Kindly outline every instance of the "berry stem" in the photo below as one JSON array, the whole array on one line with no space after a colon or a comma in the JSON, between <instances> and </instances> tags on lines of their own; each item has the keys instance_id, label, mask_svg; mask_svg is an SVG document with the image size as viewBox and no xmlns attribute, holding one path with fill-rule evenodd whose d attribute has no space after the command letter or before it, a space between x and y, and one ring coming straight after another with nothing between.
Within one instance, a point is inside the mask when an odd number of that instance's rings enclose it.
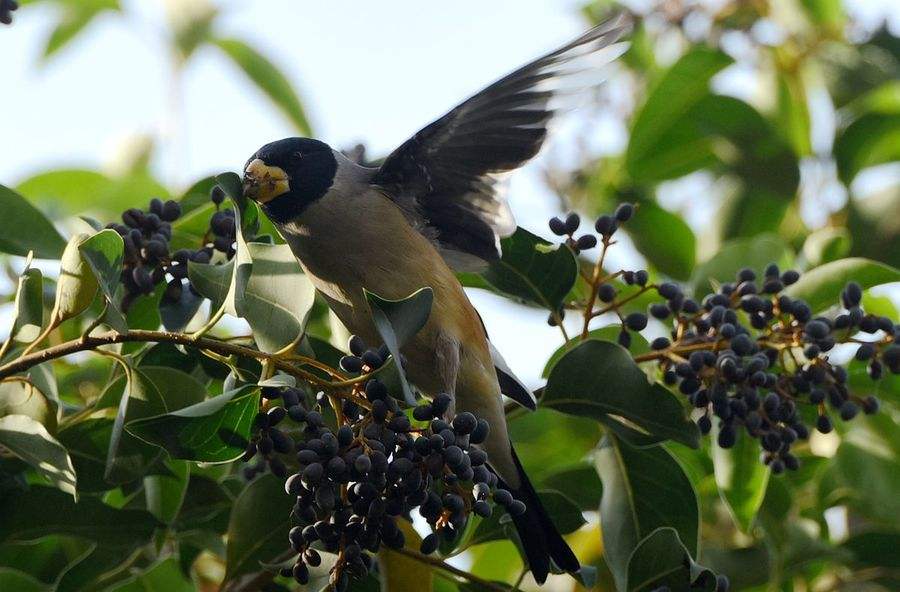
<instances>
[{"instance_id":1,"label":"berry stem","mask_svg":"<svg viewBox=\"0 0 900 592\"><path fill-rule=\"evenodd\" d=\"M590 322L593 318L592 311L597 299L599 286L601 281L601 274L603 270L603 265L605 257L609 244L609 237L604 236L602 239L602 245L600 257L594 267L591 280L591 291L585 308L583 325L581 335L581 340L586 340L589 335L589 328Z\"/></svg>"}]
</instances>

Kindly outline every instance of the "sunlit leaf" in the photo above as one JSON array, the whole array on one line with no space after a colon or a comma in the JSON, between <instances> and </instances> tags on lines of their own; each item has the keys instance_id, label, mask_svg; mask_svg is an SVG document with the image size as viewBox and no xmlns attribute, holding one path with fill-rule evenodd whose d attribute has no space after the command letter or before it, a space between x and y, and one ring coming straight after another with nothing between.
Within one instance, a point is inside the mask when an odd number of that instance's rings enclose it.
<instances>
[{"instance_id":1,"label":"sunlit leaf","mask_svg":"<svg viewBox=\"0 0 900 592\"><path fill-rule=\"evenodd\" d=\"M126 332L128 328L126 320L120 310L116 296L116 291L120 284L120 277L124 256L124 244L122 238L115 230L105 229L81 242L78 247L82 257L90 267L107 302L107 311L104 319L112 328L121 333Z\"/></svg>"},{"instance_id":2,"label":"sunlit leaf","mask_svg":"<svg viewBox=\"0 0 900 592\"><path fill-rule=\"evenodd\" d=\"M711 151L711 140L694 127L682 125L683 117L702 99L709 94L709 82L714 75L732 63L732 59L722 52L698 46L678 60L663 76L649 94L645 103L637 113L632 128L626 155L626 164L631 177L639 181L657 180L678 177L708 165L716 160Z\"/></svg>"},{"instance_id":3,"label":"sunlit leaf","mask_svg":"<svg viewBox=\"0 0 900 592\"><path fill-rule=\"evenodd\" d=\"M311 134L311 128L301 102L288 79L271 61L256 50L244 42L233 38L216 38L211 41L222 50L265 95L281 110L294 126L299 133L307 136Z\"/></svg>"},{"instance_id":4,"label":"sunlit leaf","mask_svg":"<svg viewBox=\"0 0 900 592\"><path fill-rule=\"evenodd\" d=\"M253 264L242 299L235 301L238 314L247 320L253 330L254 339L261 350L271 353L281 350L298 340L302 334L315 297L315 289L308 277L302 271L290 248L286 245L270 245L251 242L248 247Z\"/></svg>"},{"instance_id":5,"label":"sunlit leaf","mask_svg":"<svg viewBox=\"0 0 900 592\"><path fill-rule=\"evenodd\" d=\"M805 272L798 282L788 288L787 293L792 297L805 300L814 312L839 304L841 291L849 281L856 281L863 289L900 280L900 270L879 262L862 258L847 258L830 262Z\"/></svg>"},{"instance_id":6,"label":"sunlit leaf","mask_svg":"<svg viewBox=\"0 0 900 592\"><path fill-rule=\"evenodd\" d=\"M19 278L15 298L13 317L14 321L9 338L20 342L29 343L39 336L43 323L43 279L41 270L27 266Z\"/></svg>"},{"instance_id":7,"label":"sunlit leaf","mask_svg":"<svg viewBox=\"0 0 900 592\"><path fill-rule=\"evenodd\" d=\"M82 313L90 306L98 290L98 282L89 266L84 260L79 249L80 243L87 238L87 234L79 234L70 239L63 252L60 264L60 275L57 282L55 304L50 316L52 324L56 325Z\"/></svg>"},{"instance_id":8,"label":"sunlit leaf","mask_svg":"<svg viewBox=\"0 0 900 592\"><path fill-rule=\"evenodd\" d=\"M40 474L62 491L77 497L76 477L72 462L66 450L46 429L43 425L34 419L25 415L8 415L0 418L0 444L14 454L33 467Z\"/></svg>"},{"instance_id":9,"label":"sunlit leaf","mask_svg":"<svg viewBox=\"0 0 900 592\"><path fill-rule=\"evenodd\" d=\"M769 263L782 264L787 248L783 241L773 234L763 234L750 239L738 239L726 242L713 257L697 266L692 276L691 283L694 295L699 297L704 295L719 284L734 281L737 274L744 267L752 269L759 275Z\"/></svg>"}]
</instances>

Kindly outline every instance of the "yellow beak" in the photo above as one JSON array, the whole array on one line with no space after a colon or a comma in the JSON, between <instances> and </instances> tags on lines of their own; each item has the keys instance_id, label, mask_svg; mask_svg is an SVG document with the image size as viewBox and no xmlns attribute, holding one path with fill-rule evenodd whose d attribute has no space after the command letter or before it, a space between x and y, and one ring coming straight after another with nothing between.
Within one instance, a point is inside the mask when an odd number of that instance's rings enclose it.
<instances>
[{"instance_id":1,"label":"yellow beak","mask_svg":"<svg viewBox=\"0 0 900 592\"><path fill-rule=\"evenodd\" d=\"M290 190L289 177L281 168L267 165L260 159L255 159L249 163L244 172L243 187L244 196L259 203L264 204L281 195L286 193Z\"/></svg>"}]
</instances>

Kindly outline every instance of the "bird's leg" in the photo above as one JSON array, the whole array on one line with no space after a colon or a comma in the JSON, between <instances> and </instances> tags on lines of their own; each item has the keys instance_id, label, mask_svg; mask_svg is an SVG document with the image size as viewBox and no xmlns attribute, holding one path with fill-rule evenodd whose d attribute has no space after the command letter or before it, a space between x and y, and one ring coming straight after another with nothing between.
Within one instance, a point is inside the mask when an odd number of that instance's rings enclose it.
<instances>
[{"instance_id":1,"label":"bird's leg","mask_svg":"<svg viewBox=\"0 0 900 592\"><path fill-rule=\"evenodd\" d=\"M436 341L435 348L436 365L443 391L450 395L451 402L445 414L445 419L450 420L455 414L455 396L456 384L460 366L460 349L459 342L455 339L440 333Z\"/></svg>"}]
</instances>

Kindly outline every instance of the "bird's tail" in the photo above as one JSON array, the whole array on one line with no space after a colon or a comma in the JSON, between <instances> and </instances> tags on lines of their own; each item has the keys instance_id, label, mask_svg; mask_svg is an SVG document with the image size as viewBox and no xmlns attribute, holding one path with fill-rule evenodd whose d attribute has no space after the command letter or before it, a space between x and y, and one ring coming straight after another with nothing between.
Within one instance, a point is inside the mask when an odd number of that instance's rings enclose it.
<instances>
[{"instance_id":1,"label":"bird's tail","mask_svg":"<svg viewBox=\"0 0 900 592\"><path fill-rule=\"evenodd\" d=\"M526 512L512 518L525 552L532 575L538 583L543 584L550 570L550 559L561 569L571 573L579 571L580 567L579 561L559 532L547 513L513 450L512 455L517 470L520 483L519 488L512 488L501 481L502 485L510 490L514 497L526 505Z\"/></svg>"}]
</instances>

